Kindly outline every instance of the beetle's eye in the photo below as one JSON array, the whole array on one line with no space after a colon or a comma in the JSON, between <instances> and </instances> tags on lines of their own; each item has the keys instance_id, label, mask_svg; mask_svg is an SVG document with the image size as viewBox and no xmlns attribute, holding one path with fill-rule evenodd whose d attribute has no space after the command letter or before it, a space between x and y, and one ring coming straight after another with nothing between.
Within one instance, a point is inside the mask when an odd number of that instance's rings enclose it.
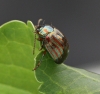
<instances>
[{"instance_id":1,"label":"beetle's eye","mask_svg":"<svg viewBox=\"0 0 100 94\"><path fill-rule=\"evenodd\" d=\"M37 31L40 31L40 29L37 29Z\"/></svg>"}]
</instances>

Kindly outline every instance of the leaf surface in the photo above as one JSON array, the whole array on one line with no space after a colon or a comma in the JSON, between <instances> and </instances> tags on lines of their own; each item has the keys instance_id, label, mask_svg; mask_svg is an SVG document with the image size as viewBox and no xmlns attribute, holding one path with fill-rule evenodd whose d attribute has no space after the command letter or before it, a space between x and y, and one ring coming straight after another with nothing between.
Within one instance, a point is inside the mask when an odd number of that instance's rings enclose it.
<instances>
[{"instance_id":1,"label":"leaf surface","mask_svg":"<svg viewBox=\"0 0 100 94\"><path fill-rule=\"evenodd\" d=\"M23 22L15 20L8 22L4 24L0 27L0 94L40 94L38 90L38 88L40 84L36 79L34 72L32 70L34 66L34 57L32 51L33 53L33 44L34 36L33 32L34 30L34 25L29 21L28 20L27 25ZM36 50L37 52L37 49Z\"/></svg>"},{"instance_id":2,"label":"leaf surface","mask_svg":"<svg viewBox=\"0 0 100 94\"><path fill-rule=\"evenodd\" d=\"M47 53L45 57L43 59L41 63L41 65L36 71L36 75L37 79L41 82L43 82L43 83L39 90L42 92L44 92L46 94L100 94L100 75L89 72L85 70L72 67L68 66L64 64L59 64L61 65L55 64L55 63L48 53ZM43 52L39 53L35 59L37 63L40 59L43 53L41 53Z\"/></svg>"}]
</instances>

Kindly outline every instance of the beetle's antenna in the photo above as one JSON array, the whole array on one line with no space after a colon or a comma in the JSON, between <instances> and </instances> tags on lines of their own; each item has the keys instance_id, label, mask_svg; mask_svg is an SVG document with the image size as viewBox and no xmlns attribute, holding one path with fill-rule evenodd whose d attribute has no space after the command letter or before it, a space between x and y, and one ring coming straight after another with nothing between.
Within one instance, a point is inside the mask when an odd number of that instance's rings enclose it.
<instances>
[{"instance_id":1,"label":"beetle's antenna","mask_svg":"<svg viewBox=\"0 0 100 94\"><path fill-rule=\"evenodd\" d=\"M54 29L54 27L52 23L51 21L51 25Z\"/></svg>"},{"instance_id":2,"label":"beetle's antenna","mask_svg":"<svg viewBox=\"0 0 100 94\"><path fill-rule=\"evenodd\" d=\"M40 24L40 22L44 19L39 19L37 25L38 27Z\"/></svg>"},{"instance_id":3,"label":"beetle's antenna","mask_svg":"<svg viewBox=\"0 0 100 94\"><path fill-rule=\"evenodd\" d=\"M53 26L52 23L51 21L51 26Z\"/></svg>"},{"instance_id":4,"label":"beetle's antenna","mask_svg":"<svg viewBox=\"0 0 100 94\"><path fill-rule=\"evenodd\" d=\"M33 51L33 55L35 53L35 49L36 43L36 34L35 32L34 42Z\"/></svg>"},{"instance_id":5,"label":"beetle's antenna","mask_svg":"<svg viewBox=\"0 0 100 94\"><path fill-rule=\"evenodd\" d=\"M45 19L42 24L43 26L45 22Z\"/></svg>"}]
</instances>

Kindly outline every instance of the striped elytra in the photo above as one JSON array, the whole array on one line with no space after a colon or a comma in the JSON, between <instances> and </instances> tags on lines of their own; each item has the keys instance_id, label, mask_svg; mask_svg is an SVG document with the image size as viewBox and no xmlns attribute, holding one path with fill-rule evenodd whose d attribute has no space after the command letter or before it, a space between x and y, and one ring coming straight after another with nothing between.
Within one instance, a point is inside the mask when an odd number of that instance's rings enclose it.
<instances>
[{"instance_id":1,"label":"striped elytra","mask_svg":"<svg viewBox=\"0 0 100 94\"><path fill-rule=\"evenodd\" d=\"M59 64L63 63L63 61L67 58L69 50L69 45L67 40L63 34L57 29L54 27L50 25L40 25L41 18L40 20L39 18L38 25L36 25L36 35L37 33L39 38L37 39L40 41L41 45L41 50L42 48L45 49L45 52L48 52L53 59L55 63ZM40 64L38 65L37 66L34 70L38 69L36 68L39 67ZM44 57L44 53L43 56L41 59ZM34 52L34 49L33 50ZM41 64L41 61L40 62Z\"/></svg>"}]
</instances>

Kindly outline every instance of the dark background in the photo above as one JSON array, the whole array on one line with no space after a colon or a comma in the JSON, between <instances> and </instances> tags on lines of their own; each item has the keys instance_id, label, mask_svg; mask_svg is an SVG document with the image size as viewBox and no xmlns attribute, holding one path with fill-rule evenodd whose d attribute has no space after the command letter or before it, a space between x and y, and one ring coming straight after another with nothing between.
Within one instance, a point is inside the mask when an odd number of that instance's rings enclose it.
<instances>
[{"instance_id":1,"label":"dark background","mask_svg":"<svg viewBox=\"0 0 100 94\"><path fill-rule=\"evenodd\" d=\"M64 62L68 65L76 67L83 68L87 70L97 72L95 73L100 73L100 0L0 0L0 25L1 25L6 22L12 20L20 20L26 22L28 21L26 20L30 20L35 24L37 24L37 20L40 18L43 18L47 24L51 24L51 23L61 31L67 38L69 42L70 46L70 52L68 57L66 61Z\"/></svg>"}]
</instances>

